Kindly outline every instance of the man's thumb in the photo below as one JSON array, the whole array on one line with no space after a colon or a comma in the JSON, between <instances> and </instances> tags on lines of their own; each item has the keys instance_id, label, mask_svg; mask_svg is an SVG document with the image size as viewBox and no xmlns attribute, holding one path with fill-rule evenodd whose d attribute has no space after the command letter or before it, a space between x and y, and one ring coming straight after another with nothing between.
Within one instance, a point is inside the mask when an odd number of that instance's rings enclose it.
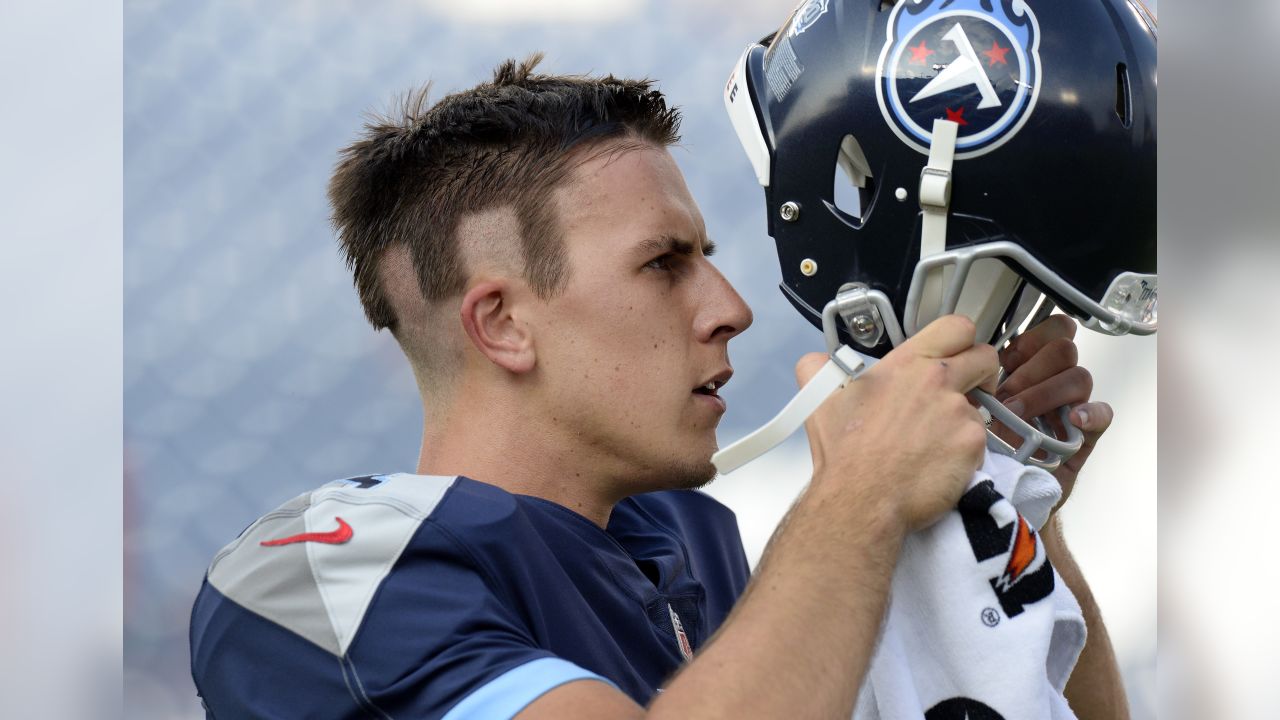
<instances>
[{"instance_id":1,"label":"man's thumb","mask_svg":"<svg viewBox=\"0 0 1280 720\"><path fill-rule=\"evenodd\" d=\"M828 359L828 356L824 353L819 353L815 352L802 356L796 365L795 370L798 385L802 387L822 368Z\"/></svg>"}]
</instances>

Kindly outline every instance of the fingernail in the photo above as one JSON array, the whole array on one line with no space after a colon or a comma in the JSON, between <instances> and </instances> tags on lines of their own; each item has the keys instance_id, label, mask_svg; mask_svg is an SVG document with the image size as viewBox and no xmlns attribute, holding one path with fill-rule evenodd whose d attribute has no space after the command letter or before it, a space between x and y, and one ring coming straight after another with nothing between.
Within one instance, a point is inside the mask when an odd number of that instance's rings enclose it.
<instances>
[{"instance_id":1,"label":"fingernail","mask_svg":"<svg viewBox=\"0 0 1280 720\"><path fill-rule=\"evenodd\" d=\"M1005 403L1006 408L1008 409L1016 415L1021 416L1025 410L1025 403L1020 399L1013 399Z\"/></svg>"},{"instance_id":2,"label":"fingernail","mask_svg":"<svg viewBox=\"0 0 1280 720\"><path fill-rule=\"evenodd\" d=\"M1086 426L1088 422L1088 415L1087 411L1083 410L1077 410L1075 413L1077 417L1079 422L1079 426L1082 428Z\"/></svg>"}]
</instances>

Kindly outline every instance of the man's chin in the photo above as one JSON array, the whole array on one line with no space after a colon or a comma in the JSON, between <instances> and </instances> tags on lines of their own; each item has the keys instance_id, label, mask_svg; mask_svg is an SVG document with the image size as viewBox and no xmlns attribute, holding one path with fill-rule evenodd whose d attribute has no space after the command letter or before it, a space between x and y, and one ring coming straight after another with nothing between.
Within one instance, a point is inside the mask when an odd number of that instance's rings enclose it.
<instances>
[{"instance_id":1,"label":"man's chin","mask_svg":"<svg viewBox=\"0 0 1280 720\"><path fill-rule=\"evenodd\" d=\"M650 466L647 472L632 474L627 480L628 495L669 490L684 490L701 488L709 484L716 476L716 470L709 457Z\"/></svg>"},{"instance_id":2,"label":"man's chin","mask_svg":"<svg viewBox=\"0 0 1280 720\"><path fill-rule=\"evenodd\" d=\"M709 457L703 460L692 462L686 465L671 468L664 483L667 489L697 489L707 486L716 476L717 472Z\"/></svg>"}]
</instances>

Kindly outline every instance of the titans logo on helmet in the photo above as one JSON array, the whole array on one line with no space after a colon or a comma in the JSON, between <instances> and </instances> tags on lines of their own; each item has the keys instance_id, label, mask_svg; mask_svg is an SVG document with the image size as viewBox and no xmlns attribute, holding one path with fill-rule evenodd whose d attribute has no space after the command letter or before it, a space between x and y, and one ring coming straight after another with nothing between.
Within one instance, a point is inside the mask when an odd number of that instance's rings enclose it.
<instances>
[{"instance_id":1,"label":"titans logo on helmet","mask_svg":"<svg viewBox=\"0 0 1280 720\"><path fill-rule=\"evenodd\" d=\"M1040 84L1039 27L1030 6L1023 0L900 0L892 10L877 70L877 97L886 121L906 144L927 155L935 119L952 120L958 124L956 159L972 158L995 149L1016 134L1034 110Z\"/></svg>"}]
</instances>

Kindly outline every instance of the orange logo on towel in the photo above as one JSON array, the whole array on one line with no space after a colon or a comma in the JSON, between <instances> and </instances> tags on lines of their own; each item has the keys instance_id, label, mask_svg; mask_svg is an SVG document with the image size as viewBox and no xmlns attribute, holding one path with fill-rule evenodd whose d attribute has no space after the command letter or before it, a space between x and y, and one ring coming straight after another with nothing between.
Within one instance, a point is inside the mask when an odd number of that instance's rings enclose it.
<instances>
[{"instance_id":1,"label":"orange logo on towel","mask_svg":"<svg viewBox=\"0 0 1280 720\"><path fill-rule=\"evenodd\" d=\"M1036 557L1036 537L1032 532L1024 518L1020 514L1017 519L1018 522L1010 555L1006 568L999 580L1006 589L1017 582Z\"/></svg>"},{"instance_id":2,"label":"orange logo on towel","mask_svg":"<svg viewBox=\"0 0 1280 720\"><path fill-rule=\"evenodd\" d=\"M988 579L1006 617L1012 618L1022 613L1026 606L1044 599L1052 593L1055 583L1053 568L1038 541L1034 531L1020 514L1009 512L1008 500L997 492L991 480L985 480L970 488L961 499L957 507L976 562L980 563L1005 556L1004 567L998 576ZM984 621L990 626L997 624L987 621L984 614ZM1017 520L1008 521L1011 513Z\"/></svg>"}]
</instances>

